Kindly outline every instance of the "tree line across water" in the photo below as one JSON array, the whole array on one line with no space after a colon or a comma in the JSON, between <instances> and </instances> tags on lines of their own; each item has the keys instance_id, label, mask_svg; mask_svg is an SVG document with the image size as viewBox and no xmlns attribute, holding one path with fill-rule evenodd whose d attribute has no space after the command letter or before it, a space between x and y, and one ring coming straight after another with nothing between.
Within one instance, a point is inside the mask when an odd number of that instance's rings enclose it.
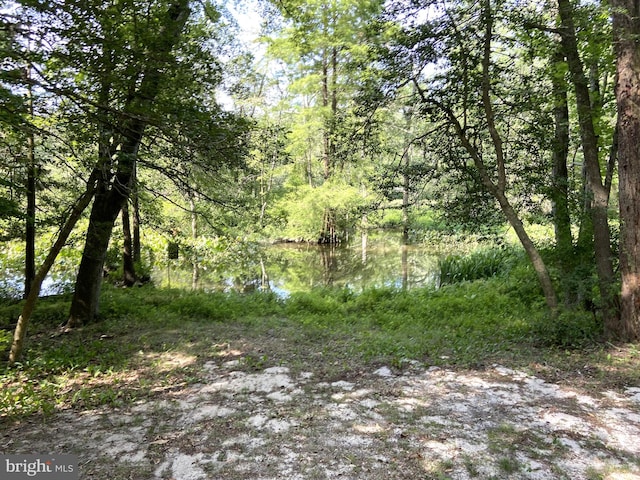
<instances>
[{"instance_id":1,"label":"tree line across water","mask_svg":"<svg viewBox=\"0 0 640 480\"><path fill-rule=\"evenodd\" d=\"M338 243L353 229L365 230L380 222L384 212L395 210L406 242L415 237L417 216L427 211L442 224L472 232L506 223L514 230L535 272L550 316L590 305L610 339L636 342L640 336L640 248L636 232L640 230L640 155L638 5L631 1L589 2L402 1L302 0L215 2L113 0L77 2L8 1L0 11L3 60L0 76L1 232L3 244L24 238L25 298L10 354L11 364L19 358L43 281L65 243L80 241L82 252L66 327L72 329L97 318L106 257L116 240L121 245L124 283L132 286L141 276L144 229L160 232L171 243L187 238L194 258L211 248L224 248L233 239L280 239ZM531 237L528 224L553 225L555 255L545 257ZM251 16L246 11L259 13L260 32L249 40L242 22ZM39 231L56 231L46 253L35 249Z\"/></svg>"}]
</instances>

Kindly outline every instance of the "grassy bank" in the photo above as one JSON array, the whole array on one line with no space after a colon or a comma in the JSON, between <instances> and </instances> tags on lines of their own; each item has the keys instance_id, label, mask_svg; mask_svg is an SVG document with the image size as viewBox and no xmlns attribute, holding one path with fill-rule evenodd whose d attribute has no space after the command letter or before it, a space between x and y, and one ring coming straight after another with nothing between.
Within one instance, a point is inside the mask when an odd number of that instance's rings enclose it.
<instances>
[{"instance_id":1,"label":"grassy bank","mask_svg":"<svg viewBox=\"0 0 640 480\"><path fill-rule=\"evenodd\" d=\"M563 315L553 323L546 318L535 282L525 282L519 277L528 273L514 271L508 276L448 285L441 288L409 291L371 290L358 295L344 290L326 290L294 295L284 301L271 293L237 294L210 294L144 287L126 290L104 286L101 321L63 335L52 334L68 313L69 297L43 299L35 315L24 359L14 370L0 366L0 413L5 419L36 413L49 413L62 408L91 408L103 405L122 405L200 380L201 367L205 362L238 360L238 368L253 370L279 365L301 370L311 363L319 366L328 380L353 377L366 365L388 365L399 370L409 362L479 369L497 363L526 370L551 379L579 382L590 388L614 388L637 383L640 379L640 355L634 346L616 346L598 343L598 326L590 313ZM0 306L0 351L5 357L10 338L10 323L16 320L20 304Z\"/></svg>"}]
</instances>

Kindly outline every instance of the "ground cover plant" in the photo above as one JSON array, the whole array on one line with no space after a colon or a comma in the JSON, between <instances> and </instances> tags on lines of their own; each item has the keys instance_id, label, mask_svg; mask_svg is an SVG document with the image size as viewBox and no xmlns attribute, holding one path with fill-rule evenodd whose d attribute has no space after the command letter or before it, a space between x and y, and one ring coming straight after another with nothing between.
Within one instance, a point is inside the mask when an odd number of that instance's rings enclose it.
<instances>
[{"instance_id":1,"label":"ground cover plant","mask_svg":"<svg viewBox=\"0 0 640 480\"><path fill-rule=\"evenodd\" d=\"M522 263L523 252L511 246L496 247L492 245L491 247L480 248L466 255L456 254L450 254L443 257L439 260L440 277L439 279L441 285L488 278L499 275L507 275L511 269L517 265Z\"/></svg>"}]
</instances>

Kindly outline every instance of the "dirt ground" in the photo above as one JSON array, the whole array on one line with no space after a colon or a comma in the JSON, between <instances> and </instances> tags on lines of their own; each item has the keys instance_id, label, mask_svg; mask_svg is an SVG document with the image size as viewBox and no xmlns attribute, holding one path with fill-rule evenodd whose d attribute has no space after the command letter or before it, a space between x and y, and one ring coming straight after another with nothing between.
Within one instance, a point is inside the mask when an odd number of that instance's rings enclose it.
<instances>
[{"instance_id":1,"label":"dirt ground","mask_svg":"<svg viewBox=\"0 0 640 480\"><path fill-rule=\"evenodd\" d=\"M78 455L81 479L105 480L300 479L586 479L640 480L640 388L586 393L581 389L546 382L540 378L496 365L477 371L431 367L408 361L400 367L378 366L339 378L328 378L321 370L292 368L285 364L264 368L237 355L203 362L198 382L157 388L155 395L126 407L60 412L44 419L27 419L0 432L0 449L5 453L64 453ZM173 356L171 363L189 362L194 359Z\"/></svg>"}]
</instances>

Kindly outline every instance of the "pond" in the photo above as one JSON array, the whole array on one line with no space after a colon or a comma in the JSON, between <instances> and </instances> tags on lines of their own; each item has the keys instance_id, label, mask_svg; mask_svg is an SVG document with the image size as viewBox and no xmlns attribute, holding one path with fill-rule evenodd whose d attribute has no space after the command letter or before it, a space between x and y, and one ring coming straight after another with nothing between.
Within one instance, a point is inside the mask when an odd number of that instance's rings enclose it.
<instances>
[{"instance_id":1,"label":"pond","mask_svg":"<svg viewBox=\"0 0 640 480\"><path fill-rule=\"evenodd\" d=\"M198 267L195 283L193 276L193 266L181 255L178 260L158 259L152 269L151 280L160 287L195 289L206 291L229 291L248 292L258 290L271 291L284 298L294 292L307 291L320 287L346 288L356 292L375 287L389 287L403 289L435 285L438 279L437 257L430 248L424 245L403 245L399 234L392 232L384 232L361 237L347 244L335 245L321 245L305 243L283 243L248 247L234 257L234 262ZM65 269L57 267L44 283L42 295L51 295L72 291L76 268L70 269L68 262ZM22 275L19 269L5 267L0 275L0 295L19 298L22 292Z\"/></svg>"},{"instance_id":2,"label":"pond","mask_svg":"<svg viewBox=\"0 0 640 480\"><path fill-rule=\"evenodd\" d=\"M284 298L294 292L307 291L320 287L330 287L345 288L357 292L374 287L388 287L404 289L434 285L438 282L438 257L426 245L402 245L401 235L388 233L362 237L345 245L335 245L300 243L282 243L264 246L242 259L241 266L229 269L221 274L199 269L196 287L206 291L221 290L246 292L256 290L269 290ZM156 284L167 287L192 288L194 284L191 268L177 262L172 264L169 259L161 268L156 268L152 277Z\"/></svg>"},{"instance_id":3,"label":"pond","mask_svg":"<svg viewBox=\"0 0 640 480\"><path fill-rule=\"evenodd\" d=\"M44 279L41 289L40 296L45 296L56 295L72 291L73 285L75 278L75 268L72 272L68 267L62 268L59 267L54 269L52 273ZM24 289L24 275L20 268L10 268L0 264L0 298L4 298L17 299L22 298Z\"/></svg>"}]
</instances>

